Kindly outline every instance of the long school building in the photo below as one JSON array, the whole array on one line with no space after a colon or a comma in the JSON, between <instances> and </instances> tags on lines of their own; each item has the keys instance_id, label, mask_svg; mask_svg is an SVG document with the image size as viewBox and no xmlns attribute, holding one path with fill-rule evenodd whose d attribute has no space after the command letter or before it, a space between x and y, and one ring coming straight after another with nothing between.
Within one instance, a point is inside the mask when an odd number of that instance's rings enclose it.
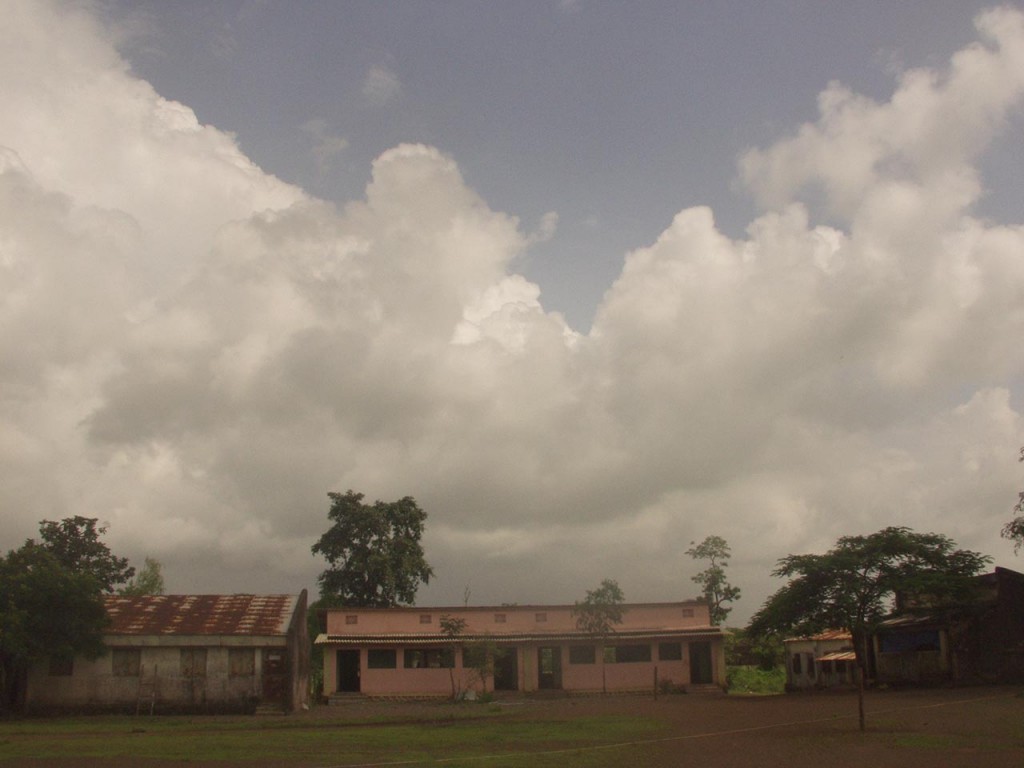
<instances>
[{"instance_id":1,"label":"long school building","mask_svg":"<svg viewBox=\"0 0 1024 768\"><path fill-rule=\"evenodd\" d=\"M651 690L654 685L690 687L726 685L724 647L722 630L711 625L708 605L698 602L626 604L622 622L604 639L580 631L571 605L428 608L338 608L326 612L326 631L315 640L324 650L324 694L443 696L469 691L551 691L581 692Z\"/></svg>"}]
</instances>

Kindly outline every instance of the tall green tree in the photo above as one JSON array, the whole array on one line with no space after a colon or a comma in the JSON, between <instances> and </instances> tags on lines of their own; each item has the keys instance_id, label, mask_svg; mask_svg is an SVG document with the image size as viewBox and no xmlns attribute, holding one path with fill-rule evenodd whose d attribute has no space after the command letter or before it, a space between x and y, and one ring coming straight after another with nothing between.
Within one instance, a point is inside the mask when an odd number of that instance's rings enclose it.
<instances>
[{"instance_id":1,"label":"tall green tree","mask_svg":"<svg viewBox=\"0 0 1024 768\"><path fill-rule=\"evenodd\" d=\"M164 595L164 583L161 563L154 558L146 557L142 568L137 571L128 584L118 590L119 594L127 596L156 595Z\"/></svg>"},{"instance_id":2,"label":"tall green tree","mask_svg":"<svg viewBox=\"0 0 1024 768\"><path fill-rule=\"evenodd\" d=\"M1018 500L1013 510L1017 515L1003 527L1001 534L1004 538L1008 539L1014 542L1014 546L1015 552L1019 552L1020 548L1024 545L1024 490L1018 494ZM1021 448L1019 461L1024 462L1024 448Z\"/></svg>"},{"instance_id":3,"label":"tall green tree","mask_svg":"<svg viewBox=\"0 0 1024 768\"><path fill-rule=\"evenodd\" d=\"M748 630L749 635L786 634L810 635L828 629L846 629L853 636L860 681L859 709L860 727L864 729L863 689L868 637L882 619L891 612L897 592L931 606L965 600L973 593L973 578L991 559L975 552L958 549L952 540L941 534L916 532L904 527L888 527L871 535L841 537L832 549L822 555L791 555L779 560L773 576L789 578L788 583L771 596L751 620Z\"/></svg>"},{"instance_id":4,"label":"tall green tree","mask_svg":"<svg viewBox=\"0 0 1024 768\"><path fill-rule=\"evenodd\" d=\"M108 621L103 601L103 586L93 573L68 568L47 548L29 540L21 549L11 551L0 560L0 710L16 710L23 701L27 671L33 663L52 658L71 659L78 655L94 659L103 653L102 633Z\"/></svg>"},{"instance_id":5,"label":"tall green tree","mask_svg":"<svg viewBox=\"0 0 1024 768\"><path fill-rule=\"evenodd\" d=\"M135 568L130 566L127 559L113 555L105 542L100 537L108 531L106 525L99 525L96 518L74 516L58 521L43 520L40 524L40 546L53 555L62 566L72 571L89 574L96 579L105 593L113 593L118 586L129 581L135 573Z\"/></svg>"},{"instance_id":6,"label":"tall green tree","mask_svg":"<svg viewBox=\"0 0 1024 768\"><path fill-rule=\"evenodd\" d=\"M623 592L616 581L611 579L604 579L597 589L587 591L585 599L575 603L573 611L578 629L590 635L600 642L602 651L609 635L615 631L615 626L622 623L625 612ZM604 663L602 665L602 692L607 693Z\"/></svg>"},{"instance_id":7,"label":"tall green tree","mask_svg":"<svg viewBox=\"0 0 1024 768\"><path fill-rule=\"evenodd\" d=\"M709 564L707 568L690 579L700 586L705 600L709 606L712 624L721 625L732 610L724 604L734 602L740 598L741 590L727 582L725 571L731 555L731 551L725 539L719 536L714 535L706 537L700 544L695 545L691 541L691 547L685 553L696 560L707 560Z\"/></svg>"},{"instance_id":8,"label":"tall green tree","mask_svg":"<svg viewBox=\"0 0 1024 768\"><path fill-rule=\"evenodd\" d=\"M363 503L364 495L350 490L346 494L330 493L331 505L328 515L332 525L312 547L312 552L323 556L330 566L319 575L321 606L347 605L365 607L390 607L413 603L419 585L428 583L433 571L426 560L420 543L427 515L410 496L394 502L375 501L372 505Z\"/></svg>"}]
</instances>

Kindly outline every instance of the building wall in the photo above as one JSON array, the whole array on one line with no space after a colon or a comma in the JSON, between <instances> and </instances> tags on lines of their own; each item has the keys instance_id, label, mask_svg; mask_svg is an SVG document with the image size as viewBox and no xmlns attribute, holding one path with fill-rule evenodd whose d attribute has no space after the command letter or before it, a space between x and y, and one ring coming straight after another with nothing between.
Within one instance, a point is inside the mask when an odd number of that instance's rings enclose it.
<instances>
[{"instance_id":1,"label":"building wall","mask_svg":"<svg viewBox=\"0 0 1024 768\"><path fill-rule=\"evenodd\" d=\"M947 629L940 627L924 627L917 626L899 629L886 629L875 634L872 640L875 657L876 679L881 682L896 683L900 682L917 683L936 682L950 678L952 673Z\"/></svg>"},{"instance_id":2,"label":"building wall","mask_svg":"<svg viewBox=\"0 0 1024 768\"><path fill-rule=\"evenodd\" d=\"M288 628L287 641L289 668L289 687L286 708L293 712L308 708L310 701L310 659L311 645L308 631L307 612L307 592L304 588L300 594Z\"/></svg>"},{"instance_id":3,"label":"building wall","mask_svg":"<svg viewBox=\"0 0 1024 768\"><path fill-rule=\"evenodd\" d=\"M284 637L241 638L193 637L188 638L111 636L105 639L109 652L95 660L77 657L72 661L71 674L58 674L67 670L53 667L46 661L35 664L28 675L26 707L30 709L59 708L148 708L154 696L158 707L192 709L212 708L245 710L263 695L263 649L284 649L286 645ZM236 649L236 659L247 650L251 651L251 673L247 668L243 674L231 674L231 649ZM138 674L115 674L115 666L136 652L138 656ZM194 661L204 655L206 664L200 668Z\"/></svg>"},{"instance_id":4,"label":"building wall","mask_svg":"<svg viewBox=\"0 0 1024 768\"><path fill-rule=\"evenodd\" d=\"M601 645L592 644L594 663L573 663L569 648L589 645L578 641L550 643L534 642L505 647L507 651L515 654L518 677L515 690L531 693L540 689L539 670L539 648L558 648L561 662L561 680L555 689L577 692L620 691L653 690L656 674L658 683L691 686L689 642L668 637L640 642L631 641L620 645L645 646L650 649L650 661L607 661ZM457 690L495 691L493 675L481 682L475 669L466 667L462 652L455 651L453 668L410 669L405 667L405 654L420 648L392 646L349 649L358 650L360 666L360 692L369 695L408 695L441 696L451 695L453 682ZM721 686L725 684L724 644L721 638L699 641L711 644L712 684ZM324 690L328 695L337 691L337 647L326 646L324 652ZM369 669L368 660L370 650L394 650L395 667L387 669ZM661 642L681 644L681 659L662 659L659 654Z\"/></svg>"},{"instance_id":5,"label":"building wall","mask_svg":"<svg viewBox=\"0 0 1024 768\"><path fill-rule=\"evenodd\" d=\"M405 654L422 647L458 649L458 641L441 638L443 616L465 621L463 634L484 637L515 654L517 677L515 690L529 692L545 687L574 691L648 690L655 685L655 667L659 679L682 686L691 685L689 638L680 634L689 630L708 630L701 640L711 645L709 676L712 684L725 685L724 642L717 629L711 627L708 606L703 602L689 601L677 603L626 604L622 623L615 626L616 634L640 631L666 633L661 638L655 635L639 640L609 638L608 645L645 645L650 652L643 660L605 663L603 650L592 642L594 663L572 663L569 647L589 644L583 640L564 637L578 632L573 606L518 606L390 609L342 608L327 611L326 634L339 640L324 644L324 691L327 696L338 691L338 650L359 651L359 691L369 695L451 695L454 680L456 690L494 690L493 675L480 682L477 671L465 665L461 651L455 651L453 668L406 668ZM539 648L556 648L561 661L560 678L541 686ZM391 649L395 652L393 669L370 668L369 654ZM681 642L680 659L659 659L659 642ZM529 639L508 636L529 635Z\"/></svg>"},{"instance_id":6,"label":"building wall","mask_svg":"<svg viewBox=\"0 0 1024 768\"><path fill-rule=\"evenodd\" d=\"M459 607L447 608L347 609L333 609L327 613L326 631L328 635L441 632L441 619L445 616L466 620L466 633L568 632L576 630L576 616L572 614L573 606L501 606L473 608ZM682 603L629 605L623 616L623 622L615 627L617 631L649 627L694 628L711 626L708 606L703 602L691 601Z\"/></svg>"},{"instance_id":7,"label":"building wall","mask_svg":"<svg viewBox=\"0 0 1024 768\"><path fill-rule=\"evenodd\" d=\"M1024 682L1024 575L1007 569L996 568L991 580L991 592L989 605L954 623L951 629L951 647L954 652L954 678L964 682L996 682L1017 683Z\"/></svg>"},{"instance_id":8,"label":"building wall","mask_svg":"<svg viewBox=\"0 0 1024 768\"><path fill-rule=\"evenodd\" d=\"M849 649L852 642L849 638L843 639L823 639L802 638L785 640L787 688L799 690L830 687L851 684L855 681L854 672L855 662L817 662L817 658L833 652Z\"/></svg>"}]
</instances>

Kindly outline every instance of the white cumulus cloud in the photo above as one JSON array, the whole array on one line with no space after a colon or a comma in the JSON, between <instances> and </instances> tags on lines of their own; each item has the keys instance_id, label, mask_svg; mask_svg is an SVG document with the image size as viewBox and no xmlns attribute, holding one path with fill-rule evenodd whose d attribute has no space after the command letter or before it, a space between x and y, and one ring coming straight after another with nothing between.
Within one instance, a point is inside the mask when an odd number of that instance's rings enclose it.
<instances>
[{"instance_id":1,"label":"white cumulus cloud","mask_svg":"<svg viewBox=\"0 0 1024 768\"><path fill-rule=\"evenodd\" d=\"M838 536L898 524L948 533L964 545L1009 558L997 534L1022 483L1016 450L1023 443L1024 231L1020 222L986 222L971 213L985 183L975 164L1024 97L1024 15L1005 8L978 18L979 42L958 53L946 69L906 72L888 102L873 102L835 83L821 95L819 120L741 159L741 173L764 209L739 240L721 234L708 207L688 208L628 254L587 335L575 333L513 265L530 244L554 233L553 213L533 236L467 186L455 158L426 145L403 144L379 156L363 198L335 207L261 171L232 138L132 75L103 28L84 9L14 1L0 30L0 455L3 546L17 546L44 519L82 513L109 521L112 546L135 558L156 555L175 591L289 590L312 585L320 567L308 548L326 526L327 491L355 489L374 499L414 495L429 513L425 545L438 576L422 599L457 603L467 585L480 602L573 600L603 577L617 578L631 599L671 599L694 594L682 553L692 540L717 532L733 545L734 581L744 588L747 615L772 587L766 574L780 555L826 547ZM344 143L318 123L308 129L329 159ZM383 69L366 95L394 97L398 78ZM819 201L829 221L814 220Z\"/></svg>"}]
</instances>

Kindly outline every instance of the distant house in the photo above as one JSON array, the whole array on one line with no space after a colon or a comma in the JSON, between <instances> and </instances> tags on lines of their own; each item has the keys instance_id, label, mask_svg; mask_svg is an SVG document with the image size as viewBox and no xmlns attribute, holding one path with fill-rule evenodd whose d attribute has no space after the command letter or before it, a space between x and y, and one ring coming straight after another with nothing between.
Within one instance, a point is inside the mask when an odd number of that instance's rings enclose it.
<instances>
[{"instance_id":1,"label":"distant house","mask_svg":"<svg viewBox=\"0 0 1024 768\"><path fill-rule=\"evenodd\" d=\"M284 711L295 711L308 704L309 670L309 644L306 619L307 599L305 589L298 595L199 595L111 596L104 598L111 623L103 638L109 652L97 659L54 659L34 665L27 676L26 709L127 710L150 712L183 711L251 711L258 705Z\"/></svg>"},{"instance_id":2,"label":"distant house","mask_svg":"<svg viewBox=\"0 0 1024 768\"><path fill-rule=\"evenodd\" d=\"M924 683L949 681L959 683L1002 682L1024 682L1024 575L998 566L994 572L976 577L977 590L974 599L965 604L929 609L918 606L901 606L906 610L882 622L873 638L876 680L889 683Z\"/></svg>"},{"instance_id":3,"label":"distant house","mask_svg":"<svg viewBox=\"0 0 1024 768\"><path fill-rule=\"evenodd\" d=\"M725 686L724 644L721 629L711 625L707 603L694 601L677 603L626 604L623 622L603 641L578 630L572 606L563 605L433 608L339 608L326 611L326 631L315 640L324 650L324 694L445 696L457 691L554 691L577 692L652 690L656 680L690 688ZM475 644L491 655L493 664L481 680L466 650ZM442 618L465 621L465 627L457 637L442 631Z\"/></svg>"},{"instance_id":4,"label":"distant house","mask_svg":"<svg viewBox=\"0 0 1024 768\"><path fill-rule=\"evenodd\" d=\"M855 680L855 656L851 634L843 630L832 630L808 637L789 638L784 641L786 657L787 690L796 690L833 687L853 684Z\"/></svg>"}]
</instances>

